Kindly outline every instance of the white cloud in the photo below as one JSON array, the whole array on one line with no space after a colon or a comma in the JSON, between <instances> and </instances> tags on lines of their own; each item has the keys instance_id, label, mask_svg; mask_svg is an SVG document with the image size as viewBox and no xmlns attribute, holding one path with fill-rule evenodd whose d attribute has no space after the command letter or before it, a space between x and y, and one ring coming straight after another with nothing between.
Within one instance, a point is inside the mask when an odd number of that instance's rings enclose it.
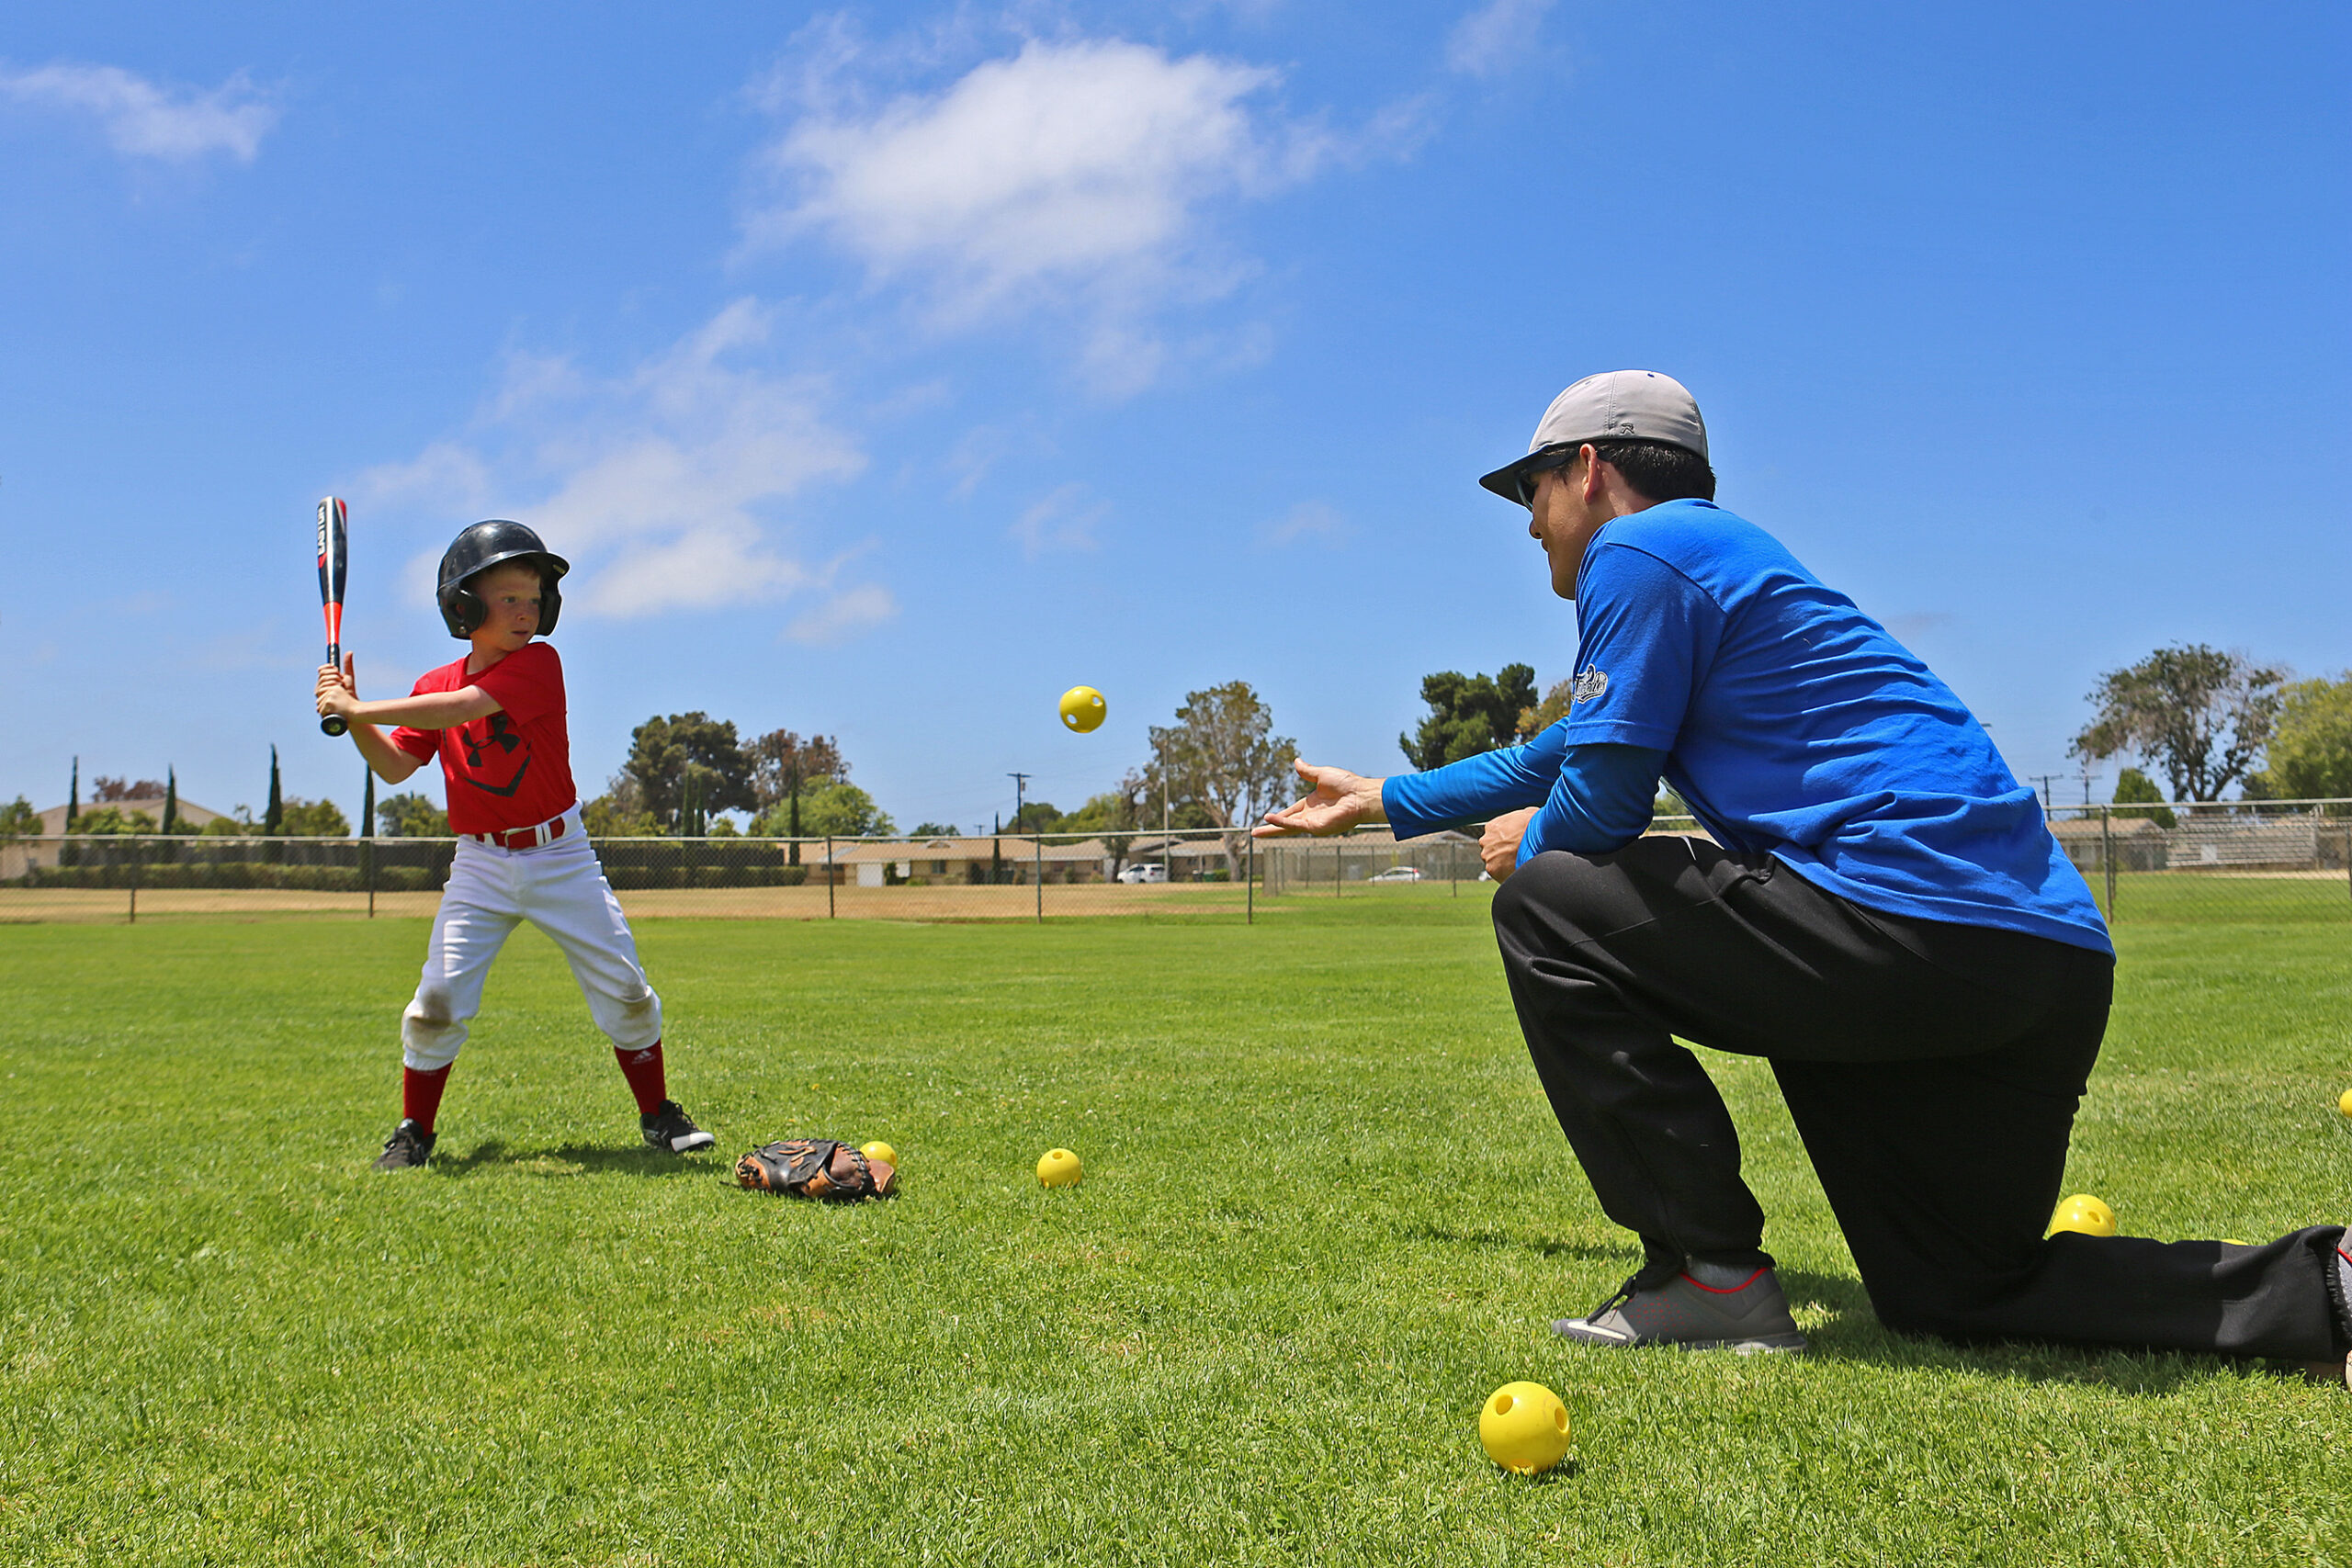
<instances>
[{"instance_id":1,"label":"white cloud","mask_svg":"<svg viewBox=\"0 0 2352 1568\"><path fill-rule=\"evenodd\" d=\"M826 604L796 619L786 630L786 635L797 641L817 645L836 644L897 615L898 603L887 589L877 585L864 585L841 592Z\"/></svg>"},{"instance_id":2,"label":"white cloud","mask_svg":"<svg viewBox=\"0 0 2352 1568\"><path fill-rule=\"evenodd\" d=\"M1112 512L1109 502L1090 499L1087 486L1076 482L1063 485L1023 511L1007 532L1023 546L1024 554L1032 558L1049 550L1091 550L1096 547L1094 527Z\"/></svg>"},{"instance_id":3,"label":"white cloud","mask_svg":"<svg viewBox=\"0 0 2352 1568\"><path fill-rule=\"evenodd\" d=\"M262 140L278 119L279 110L240 73L209 92L164 87L118 67L54 64L29 71L0 70L0 93L25 104L94 116L115 150L126 156L187 162L218 152L249 164L257 155Z\"/></svg>"},{"instance_id":4,"label":"white cloud","mask_svg":"<svg viewBox=\"0 0 2352 1568\"><path fill-rule=\"evenodd\" d=\"M379 467L362 477L357 493L372 501L477 516L492 512L529 523L574 564L566 607L622 617L780 599L829 585L831 573L778 550L770 536L769 513L815 482L853 477L865 463L854 441L827 420L825 387L813 378L778 378L733 362L766 342L771 317L755 300L738 299L665 353L622 376L599 379L561 360L519 355L467 438L437 442L411 460Z\"/></svg>"},{"instance_id":5,"label":"white cloud","mask_svg":"<svg viewBox=\"0 0 2352 1568\"><path fill-rule=\"evenodd\" d=\"M1283 518L1261 530L1261 542L1271 547L1281 547L1306 540L1335 547L1346 537L1347 526L1343 516L1333 507L1317 500L1298 503Z\"/></svg>"},{"instance_id":6,"label":"white cloud","mask_svg":"<svg viewBox=\"0 0 2352 1568\"><path fill-rule=\"evenodd\" d=\"M1164 307L1223 299L1255 269L1216 244L1208 219L1218 205L1272 194L1360 150L1319 128L1278 120L1260 101L1278 79L1272 69L1202 55L1180 57L1125 40L1026 41L1015 55L985 62L935 94L867 103L845 74L868 64L835 27L819 40L827 61L767 96L771 107L791 102L797 115L763 157L787 194L746 220L746 248L758 251L813 233L861 261L872 281L914 287L939 327L958 330L1046 309L1075 317L1082 370L1102 390L1125 396L1158 375L1163 351L1147 322Z\"/></svg>"},{"instance_id":7,"label":"white cloud","mask_svg":"<svg viewBox=\"0 0 2352 1568\"><path fill-rule=\"evenodd\" d=\"M473 450L455 441L439 441L429 446L415 457L405 462L382 465L367 471L354 489L354 499L371 505L394 505L408 500L453 506L455 510L469 513L481 512L490 504L495 483L488 464Z\"/></svg>"},{"instance_id":8,"label":"white cloud","mask_svg":"<svg viewBox=\"0 0 2352 1568\"><path fill-rule=\"evenodd\" d=\"M1447 64L1454 73L1483 77L1502 74L1527 60L1539 25L1553 0L1490 0L1464 17L1452 30L1447 42Z\"/></svg>"}]
</instances>

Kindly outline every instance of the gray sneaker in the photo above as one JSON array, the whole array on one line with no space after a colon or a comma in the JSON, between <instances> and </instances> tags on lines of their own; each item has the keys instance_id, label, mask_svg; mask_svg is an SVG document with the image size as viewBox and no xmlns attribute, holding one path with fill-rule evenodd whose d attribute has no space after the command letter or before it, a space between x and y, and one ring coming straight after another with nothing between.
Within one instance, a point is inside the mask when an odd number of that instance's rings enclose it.
<instances>
[{"instance_id":1,"label":"gray sneaker","mask_svg":"<svg viewBox=\"0 0 2352 1568\"><path fill-rule=\"evenodd\" d=\"M1725 1348L1742 1354L1804 1351L1808 1344L1794 1324L1784 1294L1772 1269L1765 1266L1735 1287L1718 1288L1702 1284L1688 1272L1679 1270L1661 1281L1659 1270L1645 1269L1629 1279L1609 1301L1587 1317L1555 1320L1553 1332L1579 1342L1619 1348L1665 1344L1686 1349Z\"/></svg>"}]
</instances>

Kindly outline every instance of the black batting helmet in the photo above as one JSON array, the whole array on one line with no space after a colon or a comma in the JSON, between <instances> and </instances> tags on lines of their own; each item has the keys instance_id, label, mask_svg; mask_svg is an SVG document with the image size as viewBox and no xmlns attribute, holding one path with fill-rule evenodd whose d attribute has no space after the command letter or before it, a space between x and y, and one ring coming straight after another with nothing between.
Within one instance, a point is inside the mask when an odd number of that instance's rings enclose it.
<instances>
[{"instance_id":1,"label":"black batting helmet","mask_svg":"<svg viewBox=\"0 0 2352 1568\"><path fill-rule=\"evenodd\" d=\"M482 625L488 612L485 603L466 585L469 580L491 568L513 560L530 560L538 564L544 583L538 634L544 637L554 630L561 602L557 581L569 570L568 562L547 549L533 529L514 521L495 519L480 522L462 531L446 552L439 566L436 599L451 636L463 640Z\"/></svg>"}]
</instances>

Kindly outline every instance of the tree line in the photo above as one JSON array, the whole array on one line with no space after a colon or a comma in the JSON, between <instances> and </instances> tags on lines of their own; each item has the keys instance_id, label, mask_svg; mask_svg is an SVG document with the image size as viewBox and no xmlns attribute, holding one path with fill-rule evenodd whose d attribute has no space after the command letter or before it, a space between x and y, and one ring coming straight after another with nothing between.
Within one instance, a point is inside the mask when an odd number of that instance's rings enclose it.
<instances>
[{"instance_id":1,"label":"tree line","mask_svg":"<svg viewBox=\"0 0 2352 1568\"><path fill-rule=\"evenodd\" d=\"M2127 759L2112 795L2115 804L2165 818L2164 802L2215 802L2233 785L2249 801L2352 797L2352 674L2297 680L2285 666L2201 644L2174 644L2099 677L2086 699L2094 716L2070 741L2069 753L2088 762ZM745 740L733 724L699 711L650 717L633 730L628 760L582 811L592 836L898 837L899 826L852 777L837 737L777 728ZM1135 834L1156 828L1237 832L1293 794L1295 741L1272 732L1271 710L1246 680L1189 692L1170 724L1149 728L1150 757L1070 812L1039 799L972 831L1104 835L1119 855ZM1442 671L1424 677L1419 690L1429 714L1397 742L1408 763L1421 772L1532 738L1570 712L1573 682L1563 679L1539 693L1533 666L1513 662L1490 674ZM178 813L175 770L163 781L95 775L88 808L81 803L78 757L68 783L68 833L349 836L352 827L334 801L284 796L273 746L266 808L258 818L244 805L198 829ZM370 774L363 813L384 837L447 837L447 813L421 793L399 793L377 804ZM0 806L0 841L39 834L40 814L23 795ZM905 830L910 837L957 836L959 826L925 820ZM1659 808L1682 810L1668 791Z\"/></svg>"},{"instance_id":2,"label":"tree line","mask_svg":"<svg viewBox=\"0 0 2352 1568\"><path fill-rule=\"evenodd\" d=\"M69 834L103 835L350 837L351 824L334 802L283 795L277 750L272 747L266 809L258 820L245 804L198 827L179 811L175 769L168 768L165 781L94 774L90 807L85 810L81 799L78 757L73 760L63 831ZM0 842L40 834L40 813L21 795L0 807ZM130 803L159 802L153 811Z\"/></svg>"},{"instance_id":3,"label":"tree line","mask_svg":"<svg viewBox=\"0 0 2352 1568\"><path fill-rule=\"evenodd\" d=\"M582 813L592 837L672 836L863 837L943 837L965 833L959 825L926 820L904 829L856 783L837 737L775 729L746 740L734 723L697 711L650 717L633 730L628 758ZM1290 793L1295 741L1273 733L1269 707L1245 680L1188 693L1170 725L1149 728L1150 757L1069 812L1046 800L1023 800L1014 813L972 828L971 832L1133 834L1166 822L1170 828L1240 830ZM741 829L727 813L748 816Z\"/></svg>"},{"instance_id":4,"label":"tree line","mask_svg":"<svg viewBox=\"0 0 2352 1568\"><path fill-rule=\"evenodd\" d=\"M718 836L850 837L896 832L895 824L865 790L854 783L837 738L781 728L745 739L733 723L697 711L650 717L632 730L629 752L601 795L583 804L583 818L592 837ZM740 829L727 812L746 812L749 828Z\"/></svg>"}]
</instances>

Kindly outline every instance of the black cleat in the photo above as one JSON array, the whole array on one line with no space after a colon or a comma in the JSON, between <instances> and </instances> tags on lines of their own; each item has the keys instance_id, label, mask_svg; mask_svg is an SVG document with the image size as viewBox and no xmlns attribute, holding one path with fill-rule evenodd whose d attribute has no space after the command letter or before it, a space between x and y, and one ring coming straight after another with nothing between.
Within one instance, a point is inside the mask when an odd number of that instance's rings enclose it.
<instances>
[{"instance_id":1,"label":"black cleat","mask_svg":"<svg viewBox=\"0 0 2352 1568\"><path fill-rule=\"evenodd\" d=\"M715 1135L699 1128L676 1101L665 1100L655 1115L640 1117L641 1134L648 1147L676 1153L684 1153L709 1147L716 1143Z\"/></svg>"},{"instance_id":2,"label":"black cleat","mask_svg":"<svg viewBox=\"0 0 2352 1568\"><path fill-rule=\"evenodd\" d=\"M421 1129L413 1120L404 1118L400 1122L371 1168L379 1172L424 1168L428 1162L436 1140L436 1134Z\"/></svg>"}]
</instances>

